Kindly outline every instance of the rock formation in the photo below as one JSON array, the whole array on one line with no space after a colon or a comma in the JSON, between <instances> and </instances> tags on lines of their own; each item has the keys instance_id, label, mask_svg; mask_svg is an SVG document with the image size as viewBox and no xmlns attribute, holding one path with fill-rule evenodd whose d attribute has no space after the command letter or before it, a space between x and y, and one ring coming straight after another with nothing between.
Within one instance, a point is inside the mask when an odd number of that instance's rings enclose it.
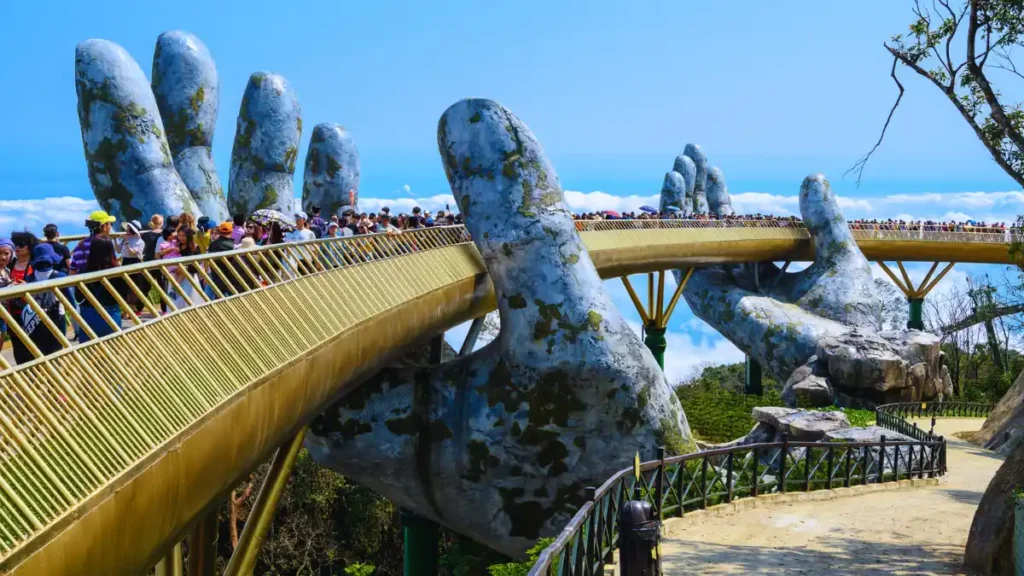
<instances>
[{"instance_id":1,"label":"rock formation","mask_svg":"<svg viewBox=\"0 0 1024 576\"><path fill-rule=\"evenodd\" d=\"M153 214L198 213L198 208L174 167L163 124L150 84L138 64L121 46L105 40L90 39L76 46L75 75L79 118L90 183L100 206L120 220L135 219L145 221Z\"/></svg>"},{"instance_id":2,"label":"rock formation","mask_svg":"<svg viewBox=\"0 0 1024 576\"><path fill-rule=\"evenodd\" d=\"M805 270L785 274L771 262L703 267L694 272L683 294L693 312L758 362L779 381L788 383L783 395L792 406L798 394L814 399L815 404L826 404L829 397L837 398L842 405L863 406L896 401L914 401L944 397L950 393L942 368L938 336L914 330L881 332L875 312L878 307L869 265L854 240L827 180L820 174L805 178L799 196L800 211L815 247L815 261ZM713 168L711 213L727 213L731 208L721 172ZM701 187L706 159L698 147L689 144L685 149L697 167L695 191ZM794 374L799 367L807 365L807 370Z\"/></svg>"},{"instance_id":3,"label":"rock formation","mask_svg":"<svg viewBox=\"0 0 1024 576\"><path fill-rule=\"evenodd\" d=\"M992 410L975 438L976 442L988 449L997 451L1008 456L1016 447L1024 441L1024 371L1016 379L1014 384L1004 395Z\"/></svg>"},{"instance_id":4,"label":"rock formation","mask_svg":"<svg viewBox=\"0 0 1024 576\"><path fill-rule=\"evenodd\" d=\"M170 31L160 35L157 40L152 69L152 90L162 118L175 167L203 215L209 216L212 222L222 222L230 217L222 187L212 156L212 146L219 105L219 84L215 64L206 46L194 35L181 31Z\"/></svg>"},{"instance_id":5,"label":"rock formation","mask_svg":"<svg viewBox=\"0 0 1024 576\"><path fill-rule=\"evenodd\" d=\"M586 486L595 486L630 463L635 452L650 458L659 444L678 454L695 448L684 413L657 363L613 305L575 229L556 174L533 134L518 118L492 100L470 99L455 103L440 117L438 143L447 177L495 287L501 321L499 338L474 353L431 368L387 371L339 401L313 423L306 443L315 460L408 508L505 553L519 557L539 537L557 534L584 500Z\"/></svg>"},{"instance_id":6,"label":"rock formation","mask_svg":"<svg viewBox=\"0 0 1024 576\"><path fill-rule=\"evenodd\" d=\"M305 163L302 205L305 211L310 212L313 205L319 205L325 217L338 214L346 209L357 205L360 170L358 151L351 136L341 125L332 123L322 123L315 126L312 132Z\"/></svg>"},{"instance_id":7,"label":"rock formation","mask_svg":"<svg viewBox=\"0 0 1024 576\"><path fill-rule=\"evenodd\" d=\"M681 195L673 194L669 199L674 201L678 199L680 204L673 204L666 201L664 190L663 188L661 203L661 211L665 213L669 212L669 206L676 206L684 216L693 213L693 197L695 186L697 171L693 161L687 155L680 155L674 160L673 171L682 178L684 189Z\"/></svg>"},{"instance_id":8,"label":"rock formation","mask_svg":"<svg viewBox=\"0 0 1024 576\"><path fill-rule=\"evenodd\" d=\"M291 214L294 207L293 177L302 129L301 110L295 93L285 78L279 75L266 72L258 72L251 75L241 102L232 152L229 182L228 205L231 213L248 214L258 209L269 208Z\"/></svg>"},{"instance_id":9,"label":"rock formation","mask_svg":"<svg viewBox=\"0 0 1024 576\"><path fill-rule=\"evenodd\" d=\"M707 178L707 171L708 165L706 156L699 146L694 144L687 144L682 155L688 158L694 163L695 171L694 186L692 194L692 204L689 208L692 212L700 214L706 214L709 212L706 194Z\"/></svg>"}]
</instances>

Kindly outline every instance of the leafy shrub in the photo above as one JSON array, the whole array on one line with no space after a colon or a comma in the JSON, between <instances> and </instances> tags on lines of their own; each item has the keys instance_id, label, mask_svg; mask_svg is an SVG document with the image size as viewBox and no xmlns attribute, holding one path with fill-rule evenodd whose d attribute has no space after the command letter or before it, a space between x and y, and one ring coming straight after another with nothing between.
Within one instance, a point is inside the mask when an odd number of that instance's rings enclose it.
<instances>
[{"instance_id":1,"label":"leafy shrub","mask_svg":"<svg viewBox=\"0 0 1024 576\"><path fill-rule=\"evenodd\" d=\"M542 551L554 542L554 538L542 538L531 548L527 551L528 559L526 562L494 564L488 567L488 572L490 576L526 576L535 563Z\"/></svg>"}]
</instances>

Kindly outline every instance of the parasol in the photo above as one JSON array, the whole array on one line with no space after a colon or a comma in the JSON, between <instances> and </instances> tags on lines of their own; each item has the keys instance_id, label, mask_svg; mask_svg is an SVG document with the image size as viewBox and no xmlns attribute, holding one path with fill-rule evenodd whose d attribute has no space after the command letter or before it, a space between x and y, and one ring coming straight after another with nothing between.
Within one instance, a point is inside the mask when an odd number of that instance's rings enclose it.
<instances>
[{"instance_id":1,"label":"parasol","mask_svg":"<svg viewBox=\"0 0 1024 576\"><path fill-rule=\"evenodd\" d=\"M283 231L290 231L294 230L296 225L294 221L281 212L273 209L260 209L252 213L247 220L267 228L271 223L276 222L280 225Z\"/></svg>"},{"instance_id":2,"label":"parasol","mask_svg":"<svg viewBox=\"0 0 1024 576\"><path fill-rule=\"evenodd\" d=\"M658 210L650 206L646 205L640 207L640 211L641 210L650 214L653 214L658 212Z\"/></svg>"}]
</instances>

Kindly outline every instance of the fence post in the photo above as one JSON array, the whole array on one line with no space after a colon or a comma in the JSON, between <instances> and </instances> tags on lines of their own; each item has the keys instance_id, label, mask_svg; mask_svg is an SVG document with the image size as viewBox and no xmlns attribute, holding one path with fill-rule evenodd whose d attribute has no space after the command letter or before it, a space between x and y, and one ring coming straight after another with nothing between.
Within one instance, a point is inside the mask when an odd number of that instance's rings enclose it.
<instances>
[{"instance_id":1,"label":"fence post","mask_svg":"<svg viewBox=\"0 0 1024 576\"><path fill-rule=\"evenodd\" d=\"M758 497L758 486L760 477L759 472L759 449L755 446L752 453L753 467L752 492L752 497Z\"/></svg>"},{"instance_id":2,"label":"fence post","mask_svg":"<svg viewBox=\"0 0 1024 576\"><path fill-rule=\"evenodd\" d=\"M939 441L941 442L940 453L940 474L944 475L947 471L947 463L946 442L944 436L940 436Z\"/></svg>"},{"instance_id":3,"label":"fence post","mask_svg":"<svg viewBox=\"0 0 1024 576\"><path fill-rule=\"evenodd\" d=\"M809 492L811 485L811 466L812 448L808 447L803 449L805 450L804 461L805 487L805 492Z\"/></svg>"},{"instance_id":4,"label":"fence post","mask_svg":"<svg viewBox=\"0 0 1024 576\"><path fill-rule=\"evenodd\" d=\"M851 460L853 448L849 446L847 446L844 459L846 460L844 465L845 469L844 478L844 487L851 487Z\"/></svg>"},{"instance_id":5,"label":"fence post","mask_svg":"<svg viewBox=\"0 0 1024 576\"><path fill-rule=\"evenodd\" d=\"M662 446L657 448L657 457L659 461L658 474L655 486L655 512L659 521L663 519L662 511L663 505L663 480L665 473L665 456L666 452L665 447Z\"/></svg>"},{"instance_id":6,"label":"fence post","mask_svg":"<svg viewBox=\"0 0 1024 576\"><path fill-rule=\"evenodd\" d=\"M862 446L862 485L866 485L868 483L869 461L869 448L866 446Z\"/></svg>"},{"instance_id":7,"label":"fence post","mask_svg":"<svg viewBox=\"0 0 1024 576\"><path fill-rule=\"evenodd\" d=\"M708 461L708 457L705 455L702 456L701 471L701 494L702 498L701 505L701 509L706 509L707 505L707 483Z\"/></svg>"},{"instance_id":8,"label":"fence post","mask_svg":"<svg viewBox=\"0 0 1024 576\"><path fill-rule=\"evenodd\" d=\"M834 447L830 443L826 449L827 451L826 458L827 456L827 489L832 491L833 485L834 463Z\"/></svg>"},{"instance_id":9,"label":"fence post","mask_svg":"<svg viewBox=\"0 0 1024 576\"><path fill-rule=\"evenodd\" d=\"M886 439L885 435L881 435L880 440L880 449L878 461L877 465L878 477L877 483L882 484L884 475L885 455L885 447Z\"/></svg>"},{"instance_id":10,"label":"fence post","mask_svg":"<svg viewBox=\"0 0 1024 576\"><path fill-rule=\"evenodd\" d=\"M779 468L780 472L779 488L781 493L786 494L786 472L788 448L788 436L783 433L782 440L783 438L782 447L780 453L780 464Z\"/></svg>"},{"instance_id":11,"label":"fence post","mask_svg":"<svg viewBox=\"0 0 1024 576\"><path fill-rule=\"evenodd\" d=\"M727 493L726 502L731 504L733 497L733 469L734 463L732 450L727 455Z\"/></svg>"}]
</instances>

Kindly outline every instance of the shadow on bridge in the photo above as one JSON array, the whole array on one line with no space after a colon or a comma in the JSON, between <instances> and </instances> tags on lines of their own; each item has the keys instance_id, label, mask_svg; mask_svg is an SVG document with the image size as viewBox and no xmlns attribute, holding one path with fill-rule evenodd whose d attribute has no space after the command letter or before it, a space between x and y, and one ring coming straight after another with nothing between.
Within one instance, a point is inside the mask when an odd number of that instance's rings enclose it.
<instances>
[{"instance_id":1,"label":"shadow on bridge","mask_svg":"<svg viewBox=\"0 0 1024 576\"><path fill-rule=\"evenodd\" d=\"M815 549L804 547L722 545L676 539L672 558L666 558L663 565L665 574L817 574L886 575L895 573L906 574L942 574L959 573L964 548L951 545L920 545L907 542L884 542L827 536L814 541ZM911 535L893 534L894 538L910 540Z\"/></svg>"}]
</instances>

